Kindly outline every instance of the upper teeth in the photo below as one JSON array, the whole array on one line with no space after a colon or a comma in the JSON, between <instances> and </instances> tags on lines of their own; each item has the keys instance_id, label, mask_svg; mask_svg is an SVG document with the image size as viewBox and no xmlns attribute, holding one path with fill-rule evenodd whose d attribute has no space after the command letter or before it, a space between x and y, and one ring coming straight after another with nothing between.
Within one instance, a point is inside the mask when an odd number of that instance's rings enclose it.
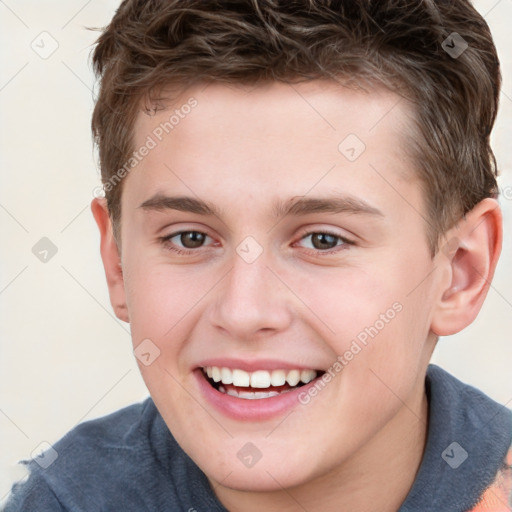
<instances>
[{"instance_id":1,"label":"upper teeth","mask_svg":"<svg viewBox=\"0 0 512 512\"><path fill-rule=\"evenodd\" d=\"M316 370L301 370L297 369L289 370L274 370L270 372L265 370L259 370L252 372L248 372L238 369L232 369L225 367L209 366L203 369L210 378L215 382L221 382L224 384L231 384L242 387L267 388L271 386L281 386L287 383L291 386L295 386L300 382L307 383L316 378L317 374Z\"/></svg>"}]
</instances>

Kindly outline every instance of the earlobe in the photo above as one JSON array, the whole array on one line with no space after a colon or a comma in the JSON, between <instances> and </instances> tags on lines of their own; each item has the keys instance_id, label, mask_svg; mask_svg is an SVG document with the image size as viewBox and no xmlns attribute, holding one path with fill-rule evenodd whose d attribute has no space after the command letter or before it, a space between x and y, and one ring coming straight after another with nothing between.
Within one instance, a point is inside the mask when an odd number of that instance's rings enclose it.
<instances>
[{"instance_id":1,"label":"earlobe","mask_svg":"<svg viewBox=\"0 0 512 512\"><path fill-rule=\"evenodd\" d=\"M473 322L481 308L492 280L501 250L502 238L502 217L500 208L496 200L488 198L479 203L453 228L447 233L442 247L436 256L437 264L445 269L448 277L439 290L439 297L432 320L431 329L438 337L457 333Z\"/></svg>"},{"instance_id":2,"label":"earlobe","mask_svg":"<svg viewBox=\"0 0 512 512\"><path fill-rule=\"evenodd\" d=\"M94 217L99 229L101 238L100 247L101 256L104 266L111 304L117 317L125 322L129 322L129 318L124 287L124 280L119 249L113 233L111 221L105 198L95 198L91 203L91 209Z\"/></svg>"}]
</instances>

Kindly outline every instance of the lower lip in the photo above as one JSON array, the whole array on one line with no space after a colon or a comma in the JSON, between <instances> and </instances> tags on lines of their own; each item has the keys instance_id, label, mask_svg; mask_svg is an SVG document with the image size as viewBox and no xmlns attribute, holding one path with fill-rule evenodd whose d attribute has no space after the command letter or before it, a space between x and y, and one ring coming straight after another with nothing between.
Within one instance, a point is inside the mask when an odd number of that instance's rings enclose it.
<instances>
[{"instance_id":1,"label":"lower lip","mask_svg":"<svg viewBox=\"0 0 512 512\"><path fill-rule=\"evenodd\" d=\"M314 386L316 379L305 385L290 391L272 397L261 399L244 399L231 396L215 389L209 382L201 369L196 369L194 372L200 388L206 399L217 409L225 415L233 419L241 421L264 421L283 414L295 406L300 405L299 398L299 393L307 392L310 387Z\"/></svg>"}]
</instances>

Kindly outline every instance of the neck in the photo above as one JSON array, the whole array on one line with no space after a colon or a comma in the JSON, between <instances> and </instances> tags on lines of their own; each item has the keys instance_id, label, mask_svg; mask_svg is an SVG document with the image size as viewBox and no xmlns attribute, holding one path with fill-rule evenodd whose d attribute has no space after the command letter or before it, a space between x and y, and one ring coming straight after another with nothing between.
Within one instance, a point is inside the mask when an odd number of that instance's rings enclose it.
<instances>
[{"instance_id":1,"label":"neck","mask_svg":"<svg viewBox=\"0 0 512 512\"><path fill-rule=\"evenodd\" d=\"M415 402L404 404L397 414L359 451L332 471L300 486L269 492L250 492L235 490L211 482L218 498L230 512L258 512L262 510L269 512L292 512L308 510L321 510L325 512L336 512L357 510L361 512L396 512L405 499L413 484L423 456L428 430L428 404L422 381L420 393L416 394Z\"/></svg>"}]
</instances>

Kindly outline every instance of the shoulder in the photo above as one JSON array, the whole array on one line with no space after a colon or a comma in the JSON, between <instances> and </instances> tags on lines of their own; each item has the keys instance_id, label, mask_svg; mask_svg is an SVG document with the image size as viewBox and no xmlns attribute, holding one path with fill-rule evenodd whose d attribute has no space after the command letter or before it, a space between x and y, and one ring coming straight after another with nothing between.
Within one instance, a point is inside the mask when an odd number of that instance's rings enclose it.
<instances>
[{"instance_id":1,"label":"shoulder","mask_svg":"<svg viewBox=\"0 0 512 512\"><path fill-rule=\"evenodd\" d=\"M5 512L23 511L28 512L87 512L93 510L122 510L126 512L138 512L142 510L194 510L194 507L214 511L225 511L215 496L206 477L176 442L152 400L148 398L144 402L127 407L107 416L80 424L50 448L55 451L25 462L30 472L28 479L23 483L15 485Z\"/></svg>"},{"instance_id":2,"label":"shoulder","mask_svg":"<svg viewBox=\"0 0 512 512\"><path fill-rule=\"evenodd\" d=\"M125 408L101 418L85 422L77 426L45 452L31 460L22 462L29 468L29 476L26 482L14 486L5 511L24 510L102 510L107 508L103 499L117 499L121 505L124 499L133 499L132 492L139 485L146 485L145 472L149 471L156 479L163 470L154 456L153 445L166 444L171 436L150 398L142 402ZM134 501L142 506L140 499Z\"/></svg>"},{"instance_id":3,"label":"shoulder","mask_svg":"<svg viewBox=\"0 0 512 512\"><path fill-rule=\"evenodd\" d=\"M485 490L477 504L470 512L510 512L512 503L512 445L511 445L505 458L492 484Z\"/></svg>"},{"instance_id":4,"label":"shoulder","mask_svg":"<svg viewBox=\"0 0 512 512\"><path fill-rule=\"evenodd\" d=\"M444 370L434 365L429 365L426 381L427 392L434 418L431 419L441 422L451 424L463 429L471 430L479 428L498 436L509 446L512 434L512 411L495 401L478 389L459 380Z\"/></svg>"},{"instance_id":5,"label":"shoulder","mask_svg":"<svg viewBox=\"0 0 512 512\"><path fill-rule=\"evenodd\" d=\"M106 460L111 465L117 462L121 463L127 461L134 456L142 456L149 450L151 443L159 441L159 437L164 437L169 434L163 423L159 425L160 417L151 399L148 398L143 402L132 405L100 418L84 422L78 425L67 434L52 447L55 451L56 460L48 469L50 475L57 471L73 474L82 467L94 468L102 474ZM40 463L37 458L29 464Z\"/></svg>"},{"instance_id":6,"label":"shoulder","mask_svg":"<svg viewBox=\"0 0 512 512\"><path fill-rule=\"evenodd\" d=\"M485 492L489 490L488 497L510 474L506 462L512 442L512 412L477 389L460 381L439 367L430 364L425 382L429 406L428 434L423 459L413 486L400 511L406 512L426 509L439 510L460 510L476 512L490 511L501 512L500 508L473 508L482 498Z\"/></svg>"}]
</instances>

